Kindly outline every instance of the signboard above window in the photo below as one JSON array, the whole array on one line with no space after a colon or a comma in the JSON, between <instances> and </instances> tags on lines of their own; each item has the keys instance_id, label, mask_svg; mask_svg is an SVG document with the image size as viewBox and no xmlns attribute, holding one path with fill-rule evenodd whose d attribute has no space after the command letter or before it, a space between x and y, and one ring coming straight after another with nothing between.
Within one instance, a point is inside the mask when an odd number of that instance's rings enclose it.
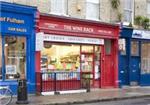
<instances>
[{"instance_id":1,"label":"signboard above window","mask_svg":"<svg viewBox=\"0 0 150 105\"><path fill-rule=\"evenodd\" d=\"M44 41L60 42L71 43L75 43L90 44L94 44L101 45L102 44L103 46L104 42L104 39L92 38L78 37L69 36L55 35L44 34L44 38L43 36Z\"/></svg>"},{"instance_id":2,"label":"signboard above window","mask_svg":"<svg viewBox=\"0 0 150 105\"><path fill-rule=\"evenodd\" d=\"M150 31L140 30L133 30L132 38L136 38L145 39L150 39Z\"/></svg>"}]
</instances>

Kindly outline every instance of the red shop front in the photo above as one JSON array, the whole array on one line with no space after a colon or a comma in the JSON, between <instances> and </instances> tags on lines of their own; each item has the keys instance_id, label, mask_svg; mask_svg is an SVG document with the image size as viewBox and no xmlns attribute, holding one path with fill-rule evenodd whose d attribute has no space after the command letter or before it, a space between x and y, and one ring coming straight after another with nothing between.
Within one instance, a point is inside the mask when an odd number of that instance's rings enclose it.
<instances>
[{"instance_id":1,"label":"red shop front","mask_svg":"<svg viewBox=\"0 0 150 105\"><path fill-rule=\"evenodd\" d=\"M39 18L36 38L36 46L37 50L36 55L36 73L42 73L42 76L39 78L37 74L37 84L42 81L47 81L47 83L45 87L50 88L43 91L56 89L63 90L76 89L82 84L78 82L82 79L80 74L89 73L88 78L90 78L90 86L93 88L108 88L119 87L117 82L118 78L118 57L117 59L118 53L118 38L119 28L118 26L109 24L92 21L78 19L58 16L44 14L40 14ZM71 80L70 83L71 87L66 86L66 80ZM57 83L52 83L53 78L57 79ZM74 75L71 73L76 73ZM51 83L48 83L49 80Z\"/></svg>"}]
</instances>

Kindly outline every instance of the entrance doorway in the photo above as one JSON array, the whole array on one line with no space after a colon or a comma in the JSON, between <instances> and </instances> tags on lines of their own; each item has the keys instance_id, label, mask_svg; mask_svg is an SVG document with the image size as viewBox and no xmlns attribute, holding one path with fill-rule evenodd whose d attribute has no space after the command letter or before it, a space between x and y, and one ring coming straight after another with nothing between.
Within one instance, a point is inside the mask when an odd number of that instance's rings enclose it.
<instances>
[{"instance_id":1,"label":"entrance doorway","mask_svg":"<svg viewBox=\"0 0 150 105\"><path fill-rule=\"evenodd\" d=\"M93 79L94 75L94 57L93 53L81 53L81 71L82 73L80 74L85 74L87 79L88 77L90 80L90 85L93 86L94 82L94 77Z\"/></svg>"},{"instance_id":2,"label":"entrance doorway","mask_svg":"<svg viewBox=\"0 0 150 105\"><path fill-rule=\"evenodd\" d=\"M101 46L91 46L91 48L88 48L92 50L86 51L83 50L85 46L81 46L81 55L80 53L81 57L80 55L81 61L81 72L84 73L88 73L88 78L90 78L90 84L92 88L99 88L101 83L100 82L100 78L101 64L100 66L101 62L101 58L100 60L101 56Z\"/></svg>"},{"instance_id":3,"label":"entrance doorway","mask_svg":"<svg viewBox=\"0 0 150 105\"><path fill-rule=\"evenodd\" d=\"M104 78L103 76L104 80L104 86L110 88L108 87L113 87L114 85L114 75L115 77L114 72L114 61L113 63L114 59L113 61L113 55L114 49L112 49L113 47L113 42L110 40L105 40L105 65L104 63L105 67L105 68L103 72L104 74L103 73Z\"/></svg>"},{"instance_id":4,"label":"entrance doorway","mask_svg":"<svg viewBox=\"0 0 150 105\"><path fill-rule=\"evenodd\" d=\"M131 45L131 63L130 78L130 85L139 85L140 77L140 58L139 54L140 56L139 51L139 42L134 40L132 40Z\"/></svg>"}]
</instances>

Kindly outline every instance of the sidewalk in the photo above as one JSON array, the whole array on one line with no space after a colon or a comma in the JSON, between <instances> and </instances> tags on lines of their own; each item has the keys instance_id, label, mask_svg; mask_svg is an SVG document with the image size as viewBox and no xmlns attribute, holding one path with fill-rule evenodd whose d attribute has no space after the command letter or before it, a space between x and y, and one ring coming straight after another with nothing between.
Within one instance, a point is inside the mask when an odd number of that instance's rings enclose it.
<instances>
[{"instance_id":1,"label":"sidewalk","mask_svg":"<svg viewBox=\"0 0 150 105\"><path fill-rule=\"evenodd\" d=\"M126 99L131 98L146 97L150 97L150 87L126 87L122 89L101 89L91 90L91 92L85 93L81 93L67 94L59 95L43 96L37 96L33 95L28 97L29 103L28 105L65 105L70 104L68 105L75 103L83 103L90 102L107 101L113 100ZM16 105L15 102L16 102L16 98L13 98L11 105Z\"/></svg>"}]
</instances>

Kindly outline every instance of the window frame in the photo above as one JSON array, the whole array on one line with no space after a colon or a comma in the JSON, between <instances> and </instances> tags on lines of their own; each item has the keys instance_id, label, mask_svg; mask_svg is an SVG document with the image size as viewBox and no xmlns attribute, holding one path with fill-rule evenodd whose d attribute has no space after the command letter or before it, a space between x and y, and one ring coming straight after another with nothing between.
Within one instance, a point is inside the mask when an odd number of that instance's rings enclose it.
<instances>
[{"instance_id":1,"label":"window frame","mask_svg":"<svg viewBox=\"0 0 150 105\"><path fill-rule=\"evenodd\" d=\"M23 45L24 46L25 56L24 55L25 59L25 63L24 66L25 70L24 68L25 79L27 79L27 67L28 69L27 65L28 67L27 61L28 63L27 58L27 53L28 55L27 48L27 37L23 36L9 35L2 35L1 39L2 37L2 79L0 79L0 81L15 81L19 78L22 78L21 75L19 75L15 74L14 78L8 78L10 79L6 78L7 73L6 75L6 65L7 65L5 61L6 61L6 60L5 56L6 58L5 51L5 44L6 40L5 42L5 37L11 37L24 38L25 39L24 44L25 42L25 46Z\"/></svg>"},{"instance_id":2,"label":"window frame","mask_svg":"<svg viewBox=\"0 0 150 105\"><path fill-rule=\"evenodd\" d=\"M3 49L2 51L3 47L3 43L2 45L3 41L1 40L3 40L1 34L0 37L0 58L1 66L0 67L1 71L0 72L1 72L0 76L1 74L0 81L3 80L3 68L2 70L3 64Z\"/></svg>"},{"instance_id":3,"label":"window frame","mask_svg":"<svg viewBox=\"0 0 150 105\"><path fill-rule=\"evenodd\" d=\"M104 43L105 49L105 55L112 55L112 40L108 39L106 39ZM107 45L109 45L109 50L107 50L108 46L107 47L106 42L111 42ZM109 52L108 53L108 51L109 51Z\"/></svg>"},{"instance_id":4,"label":"window frame","mask_svg":"<svg viewBox=\"0 0 150 105\"><path fill-rule=\"evenodd\" d=\"M100 0L97 0L98 2L91 0L86 0L86 4L84 5L86 5L86 9L85 18L91 20L99 21L100 19ZM89 17L88 17L87 13L88 15L88 11L87 4L90 3L98 6L98 17L97 18Z\"/></svg>"},{"instance_id":5,"label":"window frame","mask_svg":"<svg viewBox=\"0 0 150 105\"><path fill-rule=\"evenodd\" d=\"M150 15L150 1L147 1L147 14Z\"/></svg>"},{"instance_id":6,"label":"window frame","mask_svg":"<svg viewBox=\"0 0 150 105\"><path fill-rule=\"evenodd\" d=\"M50 4L51 6L50 6L50 14L55 14L55 15L63 15L63 16L68 16L68 0L63 0L64 1L64 4L63 5L64 5L64 7L62 6L61 7L63 7L63 8L60 8L59 10L58 9L57 10L55 6L52 5L57 4L57 0L51 0L51 4ZM52 7L55 7L55 8L52 8ZM60 0L58 0L59 2ZM53 10L55 10L54 12ZM64 12L62 10L64 10ZM61 12L60 12L61 9ZM54 3L54 2L56 2ZM53 2L53 3L52 3ZM59 12L58 12L59 11ZM62 12L63 12L63 13Z\"/></svg>"},{"instance_id":7,"label":"window frame","mask_svg":"<svg viewBox=\"0 0 150 105\"><path fill-rule=\"evenodd\" d=\"M127 42L125 38L119 38L119 44L118 42L119 46L119 49L120 55L125 56L127 55L127 49L126 44ZM121 46L121 50L120 48Z\"/></svg>"},{"instance_id":8,"label":"window frame","mask_svg":"<svg viewBox=\"0 0 150 105\"><path fill-rule=\"evenodd\" d=\"M140 57L140 46L138 45L141 43L137 40L131 40L131 49L130 53L131 51L131 56ZM132 50L133 52L133 46L132 42L136 42L137 44L137 49L135 50L137 50L136 54L133 54Z\"/></svg>"},{"instance_id":9,"label":"window frame","mask_svg":"<svg viewBox=\"0 0 150 105\"><path fill-rule=\"evenodd\" d=\"M150 42L146 41L142 41L141 44L141 74L150 74L150 55L149 53L148 53L149 52L150 50L150 48L149 50L150 46ZM145 57L142 56L143 52L143 44L149 44L145 47L149 47L148 48L145 49L149 49L148 50L147 54L149 54L148 56ZM145 66L148 66L148 70L145 71ZM145 58L147 58L148 57L148 62L145 62L146 61ZM144 65L143 63L144 62ZM143 69L143 67L144 67L144 68ZM146 69L147 69L147 68L146 67Z\"/></svg>"},{"instance_id":10,"label":"window frame","mask_svg":"<svg viewBox=\"0 0 150 105\"><path fill-rule=\"evenodd\" d=\"M132 3L130 8L126 7L126 3L125 2L129 2L128 1L124 1L124 9L123 7L124 15L123 17L125 22L127 22L131 23L129 22L133 23L134 21L134 0L129 0L130 2L131 3ZM125 12L130 13L130 15L131 19L129 20L125 20L125 15L126 17Z\"/></svg>"}]
</instances>

